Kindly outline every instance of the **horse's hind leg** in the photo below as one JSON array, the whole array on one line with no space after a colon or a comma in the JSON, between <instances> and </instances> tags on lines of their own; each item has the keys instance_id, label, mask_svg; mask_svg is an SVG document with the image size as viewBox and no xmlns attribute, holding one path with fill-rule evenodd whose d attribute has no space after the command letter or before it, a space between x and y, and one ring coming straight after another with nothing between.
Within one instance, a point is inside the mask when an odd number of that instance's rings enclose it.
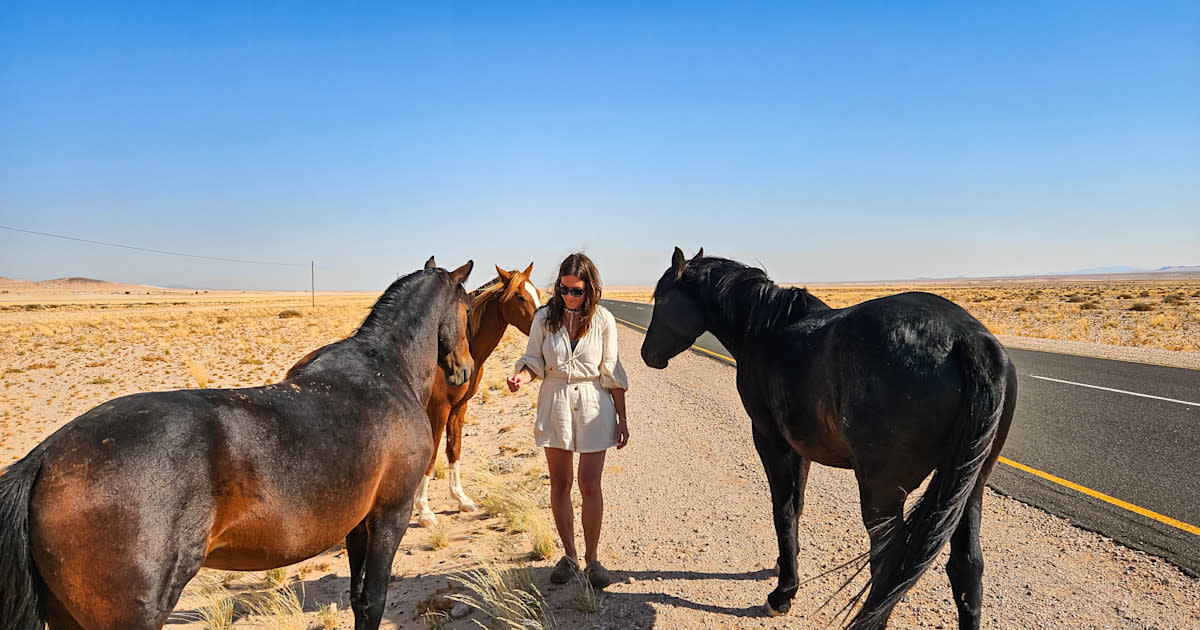
<instances>
[{"instance_id":1,"label":"horse's hind leg","mask_svg":"<svg viewBox=\"0 0 1200 630\"><path fill-rule=\"evenodd\" d=\"M446 449L447 459L449 463L448 470L450 493L458 500L460 512L471 512L476 510L477 506L465 493L461 485L459 461L461 456L461 439L467 411L466 399L456 407L451 410L449 420L446 427Z\"/></svg>"},{"instance_id":2,"label":"horse's hind leg","mask_svg":"<svg viewBox=\"0 0 1200 630\"><path fill-rule=\"evenodd\" d=\"M951 584L955 602L958 609L960 630L977 630L980 625L980 616L982 600L982 577L984 564L979 537L983 488L985 484L981 480L974 489L959 523L951 539L949 557L946 568Z\"/></svg>"},{"instance_id":3,"label":"horse's hind leg","mask_svg":"<svg viewBox=\"0 0 1200 630\"><path fill-rule=\"evenodd\" d=\"M779 436L767 436L754 429L754 443L764 467L771 493L774 525L776 530L779 554L777 560L779 575L777 586L769 595L764 610L770 617L787 613L798 588L798 576L797 557L798 553L797 520L803 508L803 496L809 463L793 450L788 442Z\"/></svg>"}]
</instances>

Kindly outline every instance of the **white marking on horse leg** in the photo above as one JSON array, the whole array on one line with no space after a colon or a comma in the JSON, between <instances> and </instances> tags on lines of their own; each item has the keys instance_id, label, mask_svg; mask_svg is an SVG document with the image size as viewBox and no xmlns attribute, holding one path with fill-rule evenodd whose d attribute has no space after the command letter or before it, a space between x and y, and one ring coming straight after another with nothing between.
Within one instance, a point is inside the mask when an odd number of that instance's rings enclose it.
<instances>
[{"instance_id":1,"label":"white marking on horse leg","mask_svg":"<svg viewBox=\"0 0 1200 630\"><path fill-rule=\"evenodd\" d=\"M418 487L414 503L418 514L418 526L423 527L430 527L437 524L437 520L436 516L432 511L429 506L427 493L430 476L426 475L422 479Z\"/></svg>"},{"instance_id":2,"label":"white marking on horse leg","mask_svg":"<svg viewBox=\"0 0 1200 630\"><path fill-rule=\"evenodd\" d=\"M461 512L470 512L474 511L478 508L473 501L466 495L461 486L460 479L460 475L459 462L449 463L448 473L450 484L450 492L459 501L459 507Z\"/></svg>"},{"instance_id":3,"label":"white marking on horse leg","mask_svg":"<svg viewBox=\"0 0 1200 630\"><path fill-rule=\"evenodd\" d=\"M537 290L535 286L530 282L527 281L525 284L525 289L532 299L535 305L539 306L541 305Z\"/></svg>"}]
</instances>

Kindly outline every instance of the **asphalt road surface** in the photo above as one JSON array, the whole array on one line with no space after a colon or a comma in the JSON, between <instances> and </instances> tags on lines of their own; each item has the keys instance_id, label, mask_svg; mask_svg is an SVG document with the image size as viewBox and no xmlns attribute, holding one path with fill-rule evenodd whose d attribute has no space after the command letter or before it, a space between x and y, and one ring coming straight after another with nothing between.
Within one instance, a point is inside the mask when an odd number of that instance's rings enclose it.
<instances>
[{"instance_id":1,"label":"asphalt road surface","mask_svg":"<svg viewBox=\"0 0 1200 630\"><path fill-rule=\"evenodd\" d=\"M1070 520L1076 525L1109 536L1129 546L1164 557L1192 575L1200 575L1200 371L1054 353L1008 349L1018 372L1018 400L1015 418L998 466L988 485L999 492ZM649 304L603 300L617 320L643 332L648 327L652 308ZM707 332L692 349L732 365L728 351Z\"/></svg>"}]
</instances>

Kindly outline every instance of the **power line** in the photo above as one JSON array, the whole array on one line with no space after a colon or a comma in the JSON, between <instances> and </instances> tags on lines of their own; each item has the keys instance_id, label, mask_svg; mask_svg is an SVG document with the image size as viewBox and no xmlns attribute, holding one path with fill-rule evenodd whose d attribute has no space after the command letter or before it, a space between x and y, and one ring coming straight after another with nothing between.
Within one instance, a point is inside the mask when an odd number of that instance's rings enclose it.
<instances>
[{"instance_id":1,"label":"power line","mask_svg":"<svg viewBox=\"0 0 1200 630\"><path fill-rule=\"evenodd\" d=\"M0 225L0 229L23 233L69 240L86 243L153 253L214 261L248 264L296 267L301 267L302 264L246 260L199 255L147 248L92 240L63 235L16 228Z\"/></svg>"}]
</instances>

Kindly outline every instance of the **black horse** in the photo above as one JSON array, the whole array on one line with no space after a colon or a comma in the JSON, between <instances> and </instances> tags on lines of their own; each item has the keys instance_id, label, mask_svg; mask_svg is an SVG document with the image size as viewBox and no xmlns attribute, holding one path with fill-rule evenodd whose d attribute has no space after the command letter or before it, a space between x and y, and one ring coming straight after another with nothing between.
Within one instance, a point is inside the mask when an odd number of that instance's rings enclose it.
<instances>
[{"instance_id":1,"label":"black horse","mask_svg":"<svg viewBox=\"0 0 1200 630\"><path fill-rule=\"evenodd\" d=\"M708 329L727 347L737 362L737 387L752 424L754 442L769 480L779 551L777 588L768 596L764 611L771 616L787 612L797 591L797 520L802 511L805 483L811 462L854 470L859 486L862 516L870 534L870 593L849 627L859 630L885 627L893 607L931 564L947 540L952 545L947 568L962 628L979 628L983 562L978 536L985 482L995 464L1012 419L1017 383L1015 370L1001 344L968 312L939 296L914 292L885 297L834 310L803 289L781 289L763 272L730 260L703 256L703 249L690 262L677 247L670 265L655 287L653 316L641 350L646 365L661 369ZM906 517L904 500L933 472L927 489Z\"/></svg>"},{"instance_id":2,"label":"black horse","mask_svg":"<svg viewBox=\"0 0 1200 630\"><path fill-rule=\"evenodd\" d=\"M394 554L408 526L415 490L434 449L425 406L439 366L453 385L465 383L474 369L466 338L468 298L462 286L472 267L471 261L453 272L435 267L432 257L424 269L397 280L384 292L355 334L309 357L280 383L248 389L171 391L130 395L104 403L63 426L0 476L0 630L41 630L44 620L52 630L150 630L162 627L188 581L203 567L232 570L262 570L288 565L318 554L344 537L350 565L350 596L357 630L377 630L384 607Z\"/></svg>"}]
</instances>

